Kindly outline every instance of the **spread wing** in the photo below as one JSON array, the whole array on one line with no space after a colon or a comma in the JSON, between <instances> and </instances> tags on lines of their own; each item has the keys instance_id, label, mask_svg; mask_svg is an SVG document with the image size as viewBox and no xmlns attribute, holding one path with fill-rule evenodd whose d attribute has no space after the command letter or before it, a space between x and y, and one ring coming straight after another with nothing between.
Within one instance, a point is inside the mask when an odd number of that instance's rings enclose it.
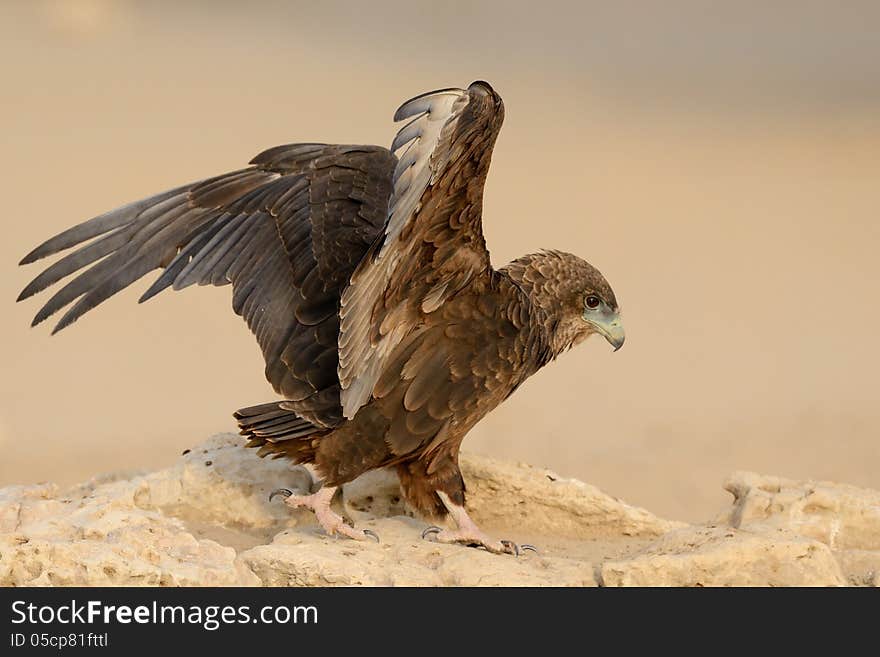
<instances>
[{"instance_id":1,"label":"spread wing","mask_svg":"<svg viewBox=\"0 0 880 657\"><path fill-rule=\"evenodd\" d=\"M46 269L21 292L20 301L74 273L78 274L51 297L34 318L35 325L72 303L52 332L59 331L102 302L156 268L165 270L141 298L141 302L167 288L180 289L193 284L233 285L233 310L244 318L257 339L266 361L266 377L280 394L299 405L295 409L306 419L329 427L341 421L337 367L339 297L352 272L387 221L395 158L387 149L371 146L296 144L272 148L253 158L251 167L174 189L95 217L48 240L21 260L23 265L87 242Z\"/></svg>"},{"instance_id":2,"label":"spread wing","mask_svg":"<svg viewBox=\"0 0 880 657\"><path fill-rule=\"evenodd\" d=\"M411 119L398 133L390 150L401 153L393 176L394 190L384 236L378 240L353 274L350 285L343 293L340 306L339 375L344 416L350 418L368 401L381 374L396 346L423 321L425 315L435 311L451 296L492 271L481 227L482 194L494 144L503 120L503 103L487 83L475 82L467 90L449 89L423 94L403 104L394 116L396 121Z\"/></svg>"}]
</instances>

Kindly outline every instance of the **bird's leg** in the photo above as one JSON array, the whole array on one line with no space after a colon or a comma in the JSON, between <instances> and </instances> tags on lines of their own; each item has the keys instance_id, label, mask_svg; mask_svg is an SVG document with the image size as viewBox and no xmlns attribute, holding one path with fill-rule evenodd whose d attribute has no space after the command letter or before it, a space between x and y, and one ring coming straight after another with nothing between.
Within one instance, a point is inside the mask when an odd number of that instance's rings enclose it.
<instances>
[{"instance_id":1,"label":"bird's leg","mask_svg":"<svg viewBox=\"0 0 880 657\"><path fill-rule=\"evenodd\" d=\"M498 540L494 539L481 530L470 517L464 507L453 503L444 491L436 491L447 510L457 526L456 530L447 530L434 526L428 527L423 533L421 537L443 543L454 543L477 547L483 547L490 552L500 554L504 553L518 555L524 550L538 551L535 547L527 544L519 545L509 540Z\"/></svg>"},{"instance_id":2,"label":"bird's leg","mask_svg":"<svg viewBox=\"0 0 880 657\"><path fill-rule=\"evenodd\" d=\"M293 508L307 508L313 511L318 522L329 535L342 535L357 540L365 540L369 538L379 541L379 536L370 530L359 530L348 524L341 516L331 509L331 502L337 489L336 486L323 486L317 492L306 495L296 495L288 489L277 489L270 494L270 501L277 495L284 496L286 504Z\"/></svg>"}]
</instances>

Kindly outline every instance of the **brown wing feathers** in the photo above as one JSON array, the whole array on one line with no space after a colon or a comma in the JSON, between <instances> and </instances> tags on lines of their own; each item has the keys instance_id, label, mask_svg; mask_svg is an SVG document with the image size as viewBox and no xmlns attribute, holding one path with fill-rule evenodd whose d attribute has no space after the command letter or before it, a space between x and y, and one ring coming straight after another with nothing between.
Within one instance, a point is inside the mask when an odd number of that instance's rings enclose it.
<instances>
[{"instance_id":1,"label":"brown wing feathers","mask_svg":"<svg viewBox=\"0 0 880 657\"><path fill-rule=\"evenodd\" d=\"M414 117L399 132L392 145L392 150L403 150L394 173L394 191L383 241L374 245L370 257L363 260L352 276L351 285L343 291L340 310L339 371L344 416L350 418L370 399L377 381L402 339L429 314L476 277L489 275L490 264L481 229L482 191L493 146L503 120L503 106L499 97L484 83L473 83L468 90L448 89L419 96L403 104L394 117L398 120Z\"/></svg>"},{"instance_id":2,"label":"brown wing feathers","mask_svg":"<svg viewBox=\"0 0 880 657\"><path fill-rule=\"evenodd\" d=\"M143 302L169 287L233 284L233 309L247 321L265 356L267 378L286 400L243 409L236 414L244 433L269 452L276 452L267 442L284 441L288 456L314 458L314 442L289 440L340 427L373 397L377 405L368 420L386 428L376 436L352 436L358 447L341 438L334 443L381 462L387 449L397 460L421 448L434 455L447 452L466 430L467 417L477 417L480 397L511 379L509 354L489 354L484 345L471 344L474 336L507 331L508 321L480 306L481 295L497 293L481 227L482 193L491 153L505 113L500 98L484 83L473 83L467 90L449 89L422 95L403 104L394 119L407 120L389 150L380 147L303 144L274 147L253 158L251 167L171 190L94 218L47 241L28 255L22 264L80 245L34 279L18 298L22 300L74 274L37 314L35 324L73 303L56 326L56 332L154 269L165 269L141 298ZM430 475L443 459L431 456L425 467ZM351 459L341 455L334 467L341 473ZM465 419L452 437L451 419Z\"/></svg>"},{"instance_id":3,"label":"brown wing feathers","mask_svg":"<svg viewBox=\"0 0 880 657\"><path fill-rule=\"evenodd\" d=\"M266 360L266 377L288 400L303 402L305 415L312 421L332 424L339 421L339 395L336 377L337 307L340 289L384 224L391 192L390 178L396 158L386 148L302 144L274 147L253 158L252 167L181 187L128 205L80 224L45 242L22 260L28 263L92 240L50 266L22 291L20 301L76 273L36 314L35 325L73 302L54 330L63 329L95 306L156 268L165 270L140 299L145 301L170 286L178 290L193 284L233 285L233 310L244 318L257 338Z\"/></svg>"}]
</instances>

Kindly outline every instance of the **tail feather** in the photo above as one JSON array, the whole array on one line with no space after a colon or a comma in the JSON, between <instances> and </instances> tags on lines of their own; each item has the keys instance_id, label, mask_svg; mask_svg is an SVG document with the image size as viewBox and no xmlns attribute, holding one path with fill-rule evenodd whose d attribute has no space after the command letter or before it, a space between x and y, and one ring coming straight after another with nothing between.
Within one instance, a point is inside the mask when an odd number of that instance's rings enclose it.
<instances>
[{"instance_id":1,"label":"tail feather","mask_svg":"<svg viewBox=\"0 0 880 657\"><path fill-rule=\"evenodd\" d=\"M234 414L239 426L240 433L248 439L247 447L259 448L259 456L271 455L275 458L286 456L298 463L309 462L313 459L316 445L313 437L327 432L327 428L317 426L299 416L293 411L281 408L281 402L271 402L237 410Z\"/></svg>"}]
</instances>

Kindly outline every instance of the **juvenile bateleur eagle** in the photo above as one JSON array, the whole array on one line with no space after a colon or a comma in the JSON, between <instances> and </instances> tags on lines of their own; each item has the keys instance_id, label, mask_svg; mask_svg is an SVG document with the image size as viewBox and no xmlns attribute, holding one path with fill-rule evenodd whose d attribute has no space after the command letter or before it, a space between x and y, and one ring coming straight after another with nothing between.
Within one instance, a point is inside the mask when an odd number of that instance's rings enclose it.
<instances>
[{"instance_id":1,"label":"juvenile bateleur eagle","mask_svg":"<svg viewBox=\"0 0 880 657\"><path fill-rule=\"evenodd\" d=\"M458 464L459 447L468 431L540 368L593 333L599 333L618 350L625 338L613 289L597 269L574 255L550 250L523 256L498 271L492 267L481 228L483 187L504 114L503 101L487 82L475 82L467 89L444 89L417 96L399 107L393 119L404 124L389 147L303 143L275 147L258 154L247 168L188 184L108 212L62 232L30 252L21 265L76 247L38 276L20 293L19 302L76 273L36 314L34 326L70 304L53 331L58 331L155 268L164 270L139 301L145 301L170 286L178 290L193 284L232 285L234 311L245 319L264 353L266 378L283 399L236 411L240 431L260 453L312 465L324 484L316 493L299 495L281 490L289 506L311 508L326 532L361 540L373 534L349 526L329 505L337 487L376 467L396 469L405 501L426 519L452 518L456 528L429 527L424 535L434 540L483 547L493 552L519 552L516 544L491 538L477 527L465 511L465 486Z\"/></svg>"}]
</instances>

